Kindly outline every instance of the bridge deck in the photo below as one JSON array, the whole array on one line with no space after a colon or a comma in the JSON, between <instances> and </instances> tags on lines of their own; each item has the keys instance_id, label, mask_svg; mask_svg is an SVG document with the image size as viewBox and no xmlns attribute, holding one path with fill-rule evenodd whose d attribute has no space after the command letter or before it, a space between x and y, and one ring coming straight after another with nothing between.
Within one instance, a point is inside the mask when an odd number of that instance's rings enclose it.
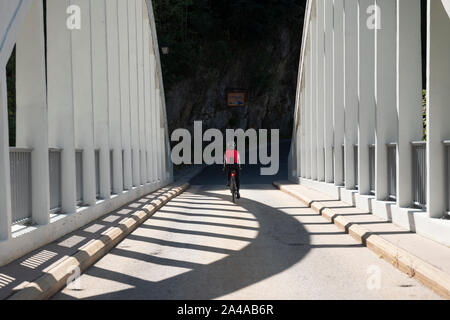
<instances>
[{"instance_id":1,"label":"bridge deck","mask_svg":"<svg viewBox=\"0 0 450 320\"><path fill-rule=\"evenodd\" d=\"M236 206L232 204L224 186L193 186L193 187L169 203L87 271L80 279L81 291L65 289L53 298L58 299L337 299L367 298L372 299L420 299L438 298L435 294L379 258L336 227L293 198L275 189L270 185L247 185L242 188L242 198ZM382 278L380 290L367 290L367 271L374 266L378 267Z\"/></svg>"}]
</instances>

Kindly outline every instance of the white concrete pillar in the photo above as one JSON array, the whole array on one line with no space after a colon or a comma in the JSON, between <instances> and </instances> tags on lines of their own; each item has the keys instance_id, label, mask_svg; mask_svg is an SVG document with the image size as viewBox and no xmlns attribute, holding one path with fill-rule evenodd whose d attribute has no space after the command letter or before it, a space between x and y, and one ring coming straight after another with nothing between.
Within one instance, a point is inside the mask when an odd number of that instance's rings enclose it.
<instances>
[{"instance_id":1,"label":"white concrete pillar","mask_svg":"<svg viewBox=\"0 0 450 320\"><path fill-rule=\"evenodd\" d=\"M308 40L306 40L305 45L306 46L305 50L305 54L303 62L303 74L302 78L304 82L303 92L304 96L304 102L303 106L301 110L300 119L300 136L301 146L300 155L301 167L300 178L306 178L307 172L307 153L306 149L308 148L306 135L307 119L308 97L307 69L307 65L308 53L307 54L308 47Z\"/></svg>"},{"instance_id":2,"label":"white concrete pillar","mask_svg":"<svg viewBox=\"0 0 450 320\"><path fill-rule=\"evenodd\" d=\"M304 70L302 78L304 84L303 89L304 101L302 105L300 117L300 129L299 127L300 135L301 146L300 153L300 160L301 164L300 177L302 178L306 178L308 169L307 168L307 155L308 155L307 151L308 147L307 140L307 131L306 133L307 127L308 119L307 115L309 106L308 107L309 102L307 76L307 66L308 52L306 47L305 54L303 64L303 70ZM304 43L308 48L308 40Z\"/></svg>"},{"instance_id":3,"label":"white concrete pillar","mask_svg":"<svg viewBox=\"0 0 450 320\"><path fill-rule=\"evenodd\" d=\"M129 47L128 4L129 4L128 0L118 0L119 45L120 77L121 118L123 158L123 162L124 190L130 190L133 184L132 175L131 137L131 122L130 91L130 82Z\"/></svg>"},{"instance_id":4,"label":"white concrete pillar","mask_svg":"<svg viewBox=\"0 0 450 320\"><path fill-rule=\"evenodd\" d=\"M93 95L92 88L93 84L92 71L91 24L91 0L73 0L71 3L80 7L82 25L81 29L72 31L72 67L75 121L75 136L76 148L82 150L83 184L83 204L88 205L94 205L97 199L96 192L96 180L94 134Z\"/></svg>"},{"instance_id":5,"label":"white concrete pillar","mask_svg":"<svg viewBox=\"0 0 450 320\"><path fill-rule=\"evenodd\" d=\"M304 114L305 102L305 94L304 71L303 73L301 85L300 100L300 108L298 111L298 116L296 120L298 127L296 134L296 161L296 177L301 177L304 171L302 157L302 151L304 147L303 138L302 140L303 134L302 136Z\"/></svg>"},{"instance_id":6,"label":"white concrete pillar","mask_svg":"<svg viewBox=\"0 0 450 320\"><path fill-rule=\"evenodd\" d=\"M396 85L397 95L398 138L397 149L397 205L400 207L409 207L413 205L413 201L412 192L413 188L412 167L412 141L421 141L423 136L422 113L422 64L421 41L421 0L397 0L397 73Z\"/></svg>"},{"instance_id":7,"label":"white concrete pillar","mask_svg":"<svg viewBox=\"0 0 450 320\"><path fill-rule=\"evenodd\" d=\"M137 42L136 4L136 1L128 1L128 23L129 27L128 31L129 39L129 60L130 82L130 87L131 131L132 162L132 168L133 186L138 187L141 185L140 167L140 159L139 126L139 101L138 78Z\"/></svg>"},{"instance_id":8,"label":"white concrete pillar","mask_svg":"<svg viewBox=\"0 0 450 320\"><path fill-rule=\"evenodd\" d=\"M121 111L121 98L120 75L119 40L118 0L107 0L106 5L107 45L108 77L108 89L109 121L109 131L110 147L112 151L113 161L113 166L112 170L113 174L113 178L112 193L117 194L122 193L123 189L122 144Z\"/></svg>"},{"instance_id":9,"label":"white concrete pillar","mask_svg":"<svg viewBox=\"0 0 450 320\"><path fill-rule=\"evenodd\" d=\"M143 186L147 183L147 167L146 154L145 119L145 111L144 80L144 70L143 25L143 0L136 0L136 13L137 57L138 85L138 117L139 137L140 171L140 181Z\"/></svg>"},{"instance_id":10,"label":"white concrete pillar","mask_svg":"<svg viewBox=\"0 0 450 320\"><path fill-rule=\"evenodd\" d=\"M325 0L316 0L317 4L316 19L317 24L316 35L316 47L317 45L316 54L317 59L316 62L316 91L317 97L316 104L317 102L316 111L317 141L317 146L316 150L317 154L317 181L325 181L325 157L324 153L325 113L325 58L325 49L324 45L325 39Z\"/></svg>"},{"instance_id":11,"label":"white concrete pillar","mask_svg":"<svg viewBox=\"0 0 450 320\"><path fill-rule=\"evenodd\" d=\"M359 47L358 58L358 77L359 87L358 91L359 99L359 115L358 142L359 192L363 195L370 194L370 176L369 153L369 145L375 144L375 98L374 94L375 88L374 79L375 67L374 69L375 57L375 30L374 26L370 24L370 14L367 13L369 8L375 6L375 0L358 0L359 9L358 10L358 34Z\"/></svg>"},{"instance_id":12,"label":"white concrete pillar","mask_svg":"<svg viewBox=\"0 0 450 320\"><path fill-rule=\"evenodd\" d=\"M158 176L158 180L163 183L163 133L161 113L161 98L158 77L158 73L156 73L157 80L156 99L156 114L157 128L156 132L157 144L157 160Z\"/></svg>"},{"instance_id":13,"label":"white concrete pillar","mask_svg":"<svg viewBox=\"0 0 450 320\"><path fill-rule=\"evenodd\" d=\"M301 73L301 65L299 65L299 71L297 75L295 102L293 121L293 130L290 148L289 157L289 175L297 179L301 174L302 170L301 165L302 145L301 136L301 123L303 116L302 88Z\"/></svg>"},{"instance_id":14,"label":"white concrete pillar","mask_svg":"<svg viewBox=\"0 0 450 320\"><path fill-rule=\"evenodd\" d=\"M312 96L311 97L312 88L311 90L312 83L310 82L311 78L311 35L309 35L307 42L308 44L305 65L306 72L305 73L305 90L307 99L305 103L304 124L304 133L305 149L304 160L306 168L304 178L311 179L311 136L312 132L311 125L311 120Z\"/></svg>"},{"instance_id":15,"label":"white concrete pillar","mask_svg":"<svg viewBox=\"0 0 450 320\"><path fill-rule=\"evenodd\" d=\"M158 179L157 143L157 112L156 85L157 87L156 80L157 82L156 75L156 60L154 50L152 50L150 58L151 74L151 92L152 96L151 103L151 109L152 131L151 137L152 139L152 164L153 178L153 182L157 183Z\"/></svg>"},{"instance_id":16,"label":"white concrete pillar","mask_svg":"<svg viewBox=\"0 0 450 320\"><path fill-rule=\"evenodd\" d=\"M333 49L334 17L334 4L332 0L326 0L324 3L324 66L324 110L323 108L324 116L324 121L323 125L324 131L324 141L325 155L324 163L325 167L324 176L325 182L330 183L334 183L334 168L333 170L334 158L333 150L334 142L334 121L333 117L334 103L334 90L333 86L334 80L334 73L333 58L334 54Z\"/></svg>"},{"instance_id":17,"label":"white concrete pillar","mask_svg":"<svg viewBox=\"0 0 450 320\"><path fill-rule=\"evenodd\" d=\"M33 149L31 160L31 187L32 201L31 205L33 222L42 225L49 224L50 199L49 186L49 161L48 128L46 82L45 49L43 5L41 1L34 1L17 39L16 48L16 101L17 105L16 114L16 145Z\"/></svg>"},{"instance_id":18,"label":"white concrete pillar","mask_svg":"<svg viewBox=\"0 0 450 320\"><path fill-rule=\"evenodd\" d=\"M358 184L355 174L355 167L357 164L354 160L354 147L358 142L358 5L357 1L351 0L344 0L344 89L345 109L344 116L345 128L344 141L345 147L344 151L345 173L345 186L347 190L354 190Z\"/></svg>"},{"instance_id":19,"label":"white concrete pillar","mask_svg":"<svg viewBox=\"0 0 450 320\"><path fill-rule=\"evenodd\" d=\"M310 76L311 76L309 80L311 84L311 115L310 125L311 131L311 140L310 144L311 148L310 150L311 156L311 180L317 180L318 174L318 168L317 161L318 163L317 140L317 134L318 130L317 123L317 94L318 90L317 81L317 4L315 0L312 4L311 13L311 23L310 25L311 29L310 33L311 41L311 59Z\"/></svg>"},{"instance_id":20,"label":"white concrete pillar","mask_svg":"<svg viewBox=\"0 0 450 320\"><path fill-rule=\"evenodd\" d=\"M105 199L109 199L111 194L111 168L109 135L108 86L108 63L107 44L106 21L106 6L105 1L111 0L91 0L91 25L92 47L92 64L93 98L94 137L95 148L99 150L100 174L100 198Z\"/></svg>"},{"instance_id":21,"label":"white concrete pillar","mask_svg":"<svg viewBox=\"0 0 450 320\"><path fill-rule=\"evenodd\" d=\"M75 163L75 138L73 86L72 69L72 50L71 37L76 33L66 28L66 11L71 1L51 0L47 0L47 73L48 115L49 129L49 146L62 149L61 158L61 210L66 213L72 213L76 211L76 186Z\"/></svg>"},{"instance_id":22,"label":"white concrete pillar","mask_svg":"<svg viewBox=\"0 0 450 320\"><path fill-rule=\"evenodd\" d=\"M143 29L144 61L144 81L145 115L145 128L146 142L145 149L146 153L147 175L147 182L152 183L153 181L152 156L152 113L152 93L153 95L151 79L153 77L151 67L151 52L153 51L152 44L152 40L149 17L147 8L144 2L143 18L144 16L143 25Z\"/></svg>"},{"instance_id":23,"label":"white concrete pillar","mask_svg":"<svg viewBox=\"0 0 450 320\"><path fill-rule=\"evenodd\" d=\"M450 109L449 105L450 97L450 43L449 39L450 31L450 4L448 0L433 0L428 0L428 26L427 30L428 36L427 50L428 54L427 65L427 167L428 171L427 180L427 207L430 218L441 218L447 210L448 201L446 171L445 147L442 141L450 139L450 128L449 124L450 116ZM447 8L445 7L443 1L447 4Z\"/></svg>"},{"instance_id":24,"label":"white concrete pillar","mask_svg":"<svg viewBox=\"0 0 450 320\"><path fill-rule=\"evenodd\" d=\"M0 72L0 147L0 240L8 240L11 236L11 223L12 219L11 214L11 197L10 174L9 140L8 121L8 102L7 97L6 74L5 69L1 67Z\"/></svg>"},{"instance_id":25,"label":"white concrete pillar","mask_svg":"<svg viewBox=\"0 0 450 320\"><path fill-rule=\"evenodd\" d=\"M162 155L162 182L167 183L169 178L169 174L168 155L168 150L169 150L166 137L166 121L164 109L164 105L162 101L163 98L161 97L161 129L161 133Z\"/></svg>"},{"instance_id":26,"label":"white concrete pillar","mask_svg":"<svg viewBox=\"0 0 450 320\"><path fill-rule=\"evenodd\" d=\"M334 106L333 113L334 135L334 181L336 186L344 186L344 180L343 171L344 167L342 146L344 145L345 124L344 120L345 108L345 89L344 56L344 43L345 39L344 34L344 0L334 0L334 22L333 45L333 90Z\"/></svg>"},{"instance_id":27,"label":"white concrete pillar","mask_svg":"<svg viewBox=\"0 0 450 320\"><path fill-rule=\"evenodd\" d=\"M375 41L375 102L376 106L375 149L376 154L375 187L375 195L377 200L386 200L389 198L388 177L388 149L387 144L397 142L398 122L396 106L396 34L397 27L396 20L396 1L388 0L376 0L376 4L380 8L381 22L381 26L376 30Z\"/></svg>"}]
</instances>

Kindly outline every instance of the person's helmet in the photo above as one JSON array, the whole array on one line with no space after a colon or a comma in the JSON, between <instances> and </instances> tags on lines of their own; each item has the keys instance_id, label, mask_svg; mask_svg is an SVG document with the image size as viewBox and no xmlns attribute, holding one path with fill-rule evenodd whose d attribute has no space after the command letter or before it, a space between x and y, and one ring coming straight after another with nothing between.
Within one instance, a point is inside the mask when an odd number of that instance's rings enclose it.
<instances>
[{"instance_id":1,"label":"person's helmet","mask_svg":"<svg viewBox=\"0 0 450 320\"><path fill-rule=\"evenodd\" d=\"M227 149L235 149L235 143L233 141L229 141L228 143L227 141Z\"/></svg>"}]
</instances>

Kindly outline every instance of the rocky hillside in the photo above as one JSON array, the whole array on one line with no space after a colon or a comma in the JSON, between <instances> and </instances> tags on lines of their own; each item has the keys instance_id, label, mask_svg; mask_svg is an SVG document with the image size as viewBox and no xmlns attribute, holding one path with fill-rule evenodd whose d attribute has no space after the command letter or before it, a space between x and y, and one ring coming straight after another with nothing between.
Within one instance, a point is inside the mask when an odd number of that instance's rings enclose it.
<instances>
[{"instance_id":1,"label":"rocky hillside","mask_svg":"<svg viewBox=\"0 0 450 320\"><path fill-rule=\"evenodd\" d=\"M202 120L204 129L215 128L223 130L227 128L253 128L280 129L280 137L289 138L292 131L292 119L295 102L296 83L297 77L303 21L303 6L296 4L297 13L287 10L282 14L290 16L279 18L279 23L272 23L270 29L266 29L262 35L238 34L220 42L224 50L218 50L216 45L214 50L201 48L198 54L206 56L195 61L195 66L176 78L167 71L177 72L177 68L170 68L176 63L174 55L179 59L183 59L180 48L169 44L170 50L167 56L162 55L162 59L166 94L166 101L170 133L177 128L193 129L193 121ZM234 109L226 108L226 87L244 88L248 89L248 102L246 108ZM164 30L159 37L164 38ZM209 39L209 43L218 43ZM203 46L199 40L199 47ZM191 59L187 53L187 59Z\"/></svg>"}]
</instances>

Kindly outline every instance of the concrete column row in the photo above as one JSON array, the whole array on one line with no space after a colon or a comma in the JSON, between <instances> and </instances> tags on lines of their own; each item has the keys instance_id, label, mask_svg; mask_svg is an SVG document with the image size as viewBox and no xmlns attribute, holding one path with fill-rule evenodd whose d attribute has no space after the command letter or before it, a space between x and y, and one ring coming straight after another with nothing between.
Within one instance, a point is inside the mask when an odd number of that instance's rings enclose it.
<instances>
[{"instance_id":1,"label":"concrete column row","mask_svg":"<svg viewBox=\"0 0 450 320\"><path fill-rule=\"evenodd\" d=\"M112 194L119 194L134 187L165 182L172 173L167 173L167 136L159 66L152 10L147 6L151 1L139 0L48 0L45 13L41 0L30 1L16 40L17 106L17 146L32 149L31 166L32 221L40 225L50 223L50 194L49 149L56 150L61 154L61 168L60 213L75 213L79 205L90 206L96 204L99 199L108 200ZM0 71L0 203L0 240L11 239L11 204L6 75L3 66ZM72 4L80 7L81 28L72 30L67 27L67 8ZM82 170L81 181L77 181L75 151L82 151ZM77 187L81 182L83 191L81 203L77 201ZM46 39L44 33L44 13L46 16L47 30Z\"/></svg>"},{"instance_id":2,"label":"concrete column row","mask_svg":"<svg viewBox=\"0 0 450 320\"><path fill-rule=\"evenodd\" d=\"M11 196L10 173L9 141L8 120L8 96L6 70L6 65L19 36L26 15L30 10L30 20L24 28L30 31L30 23L36 30L35 36L39 42L38 31L42 30L43 20L38 17L42 17L42 7L41 3L35 4L31 10L33 3L29 0L24 1L14 0L0 2L0 110L0 241L11 239ZM42 87L44 78L38 75L33 79L37 81L32 91L32 95L37 99L38 109L42 101L42 95L45 94L45 87ZM46 206L45 199L37 205L39 206L34 213L37 219L41 219L42 206ZM36 57L31 57L37 63L44 63L43 55ZM35 47L37 55L42 49L42 45ZM44 65L38 65L34 70L39 70ZM41 158L43 153L39 153L35 158ZM38 197L34 197L31 201L35 201ZM36 138L33 142L39 143ZM36 167L36 161L32 165ZM36 134L40 135L42 130ZM31 186L34 190L35 185ZM33 45L37 43L32 41Z\"/></svg>"},{"instance_id":3,"label":"concrete column row","mask_svg":"<svg viewBox=\"0 0 450 320\"><path fill-rule=\"evenodd\" d=\"M296 120L299 127L294 137L295 147L303 150L295 150L298 177L341 186L348 190L354 190L361 195L371 195L378 201L396 201L397 206L403 208L414 206L413 142L421 141L423 132L422 115L421 87L422 72L427 72L427 210L432 218L440 218L449 210L450 168L449 163L450 117L449 101L450 65L450 43L447 38L450 33L449 5L447 0L439 1L428 1L428 60L427 70L421 69L421 0L335 0L331 1L311 0L308 30L303 46L301 85L297 96L300 119ZM389 176L388 153L395 146L395 186ZM374 167L370 166L373 149ZM394 199L390 191L395 187Z\"/></svg>"}]
</instances>

